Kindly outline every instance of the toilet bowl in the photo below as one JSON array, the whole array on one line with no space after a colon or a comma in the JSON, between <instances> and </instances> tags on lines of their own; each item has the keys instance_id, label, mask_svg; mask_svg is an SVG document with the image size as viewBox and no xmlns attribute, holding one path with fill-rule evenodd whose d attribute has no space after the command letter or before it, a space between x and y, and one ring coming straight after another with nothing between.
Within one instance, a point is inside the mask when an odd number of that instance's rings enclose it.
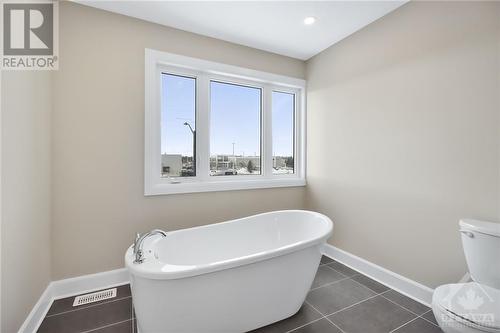
<instances>
[{"instance_id":1,"label":"toilet bowl","mask_svg":"<svg viewBox=\"0 0 500 333\"><path fill-rule=\"evenodd\" d=\"M473 220L461 220L459 224L465 256L473 282L443 285L435 289L432 300L432 310L439 325L445 333L478 333L485 332L500 333L500 262L498 258L500 254L500 224L496 223Z\"/></svg>"}]
</instances>

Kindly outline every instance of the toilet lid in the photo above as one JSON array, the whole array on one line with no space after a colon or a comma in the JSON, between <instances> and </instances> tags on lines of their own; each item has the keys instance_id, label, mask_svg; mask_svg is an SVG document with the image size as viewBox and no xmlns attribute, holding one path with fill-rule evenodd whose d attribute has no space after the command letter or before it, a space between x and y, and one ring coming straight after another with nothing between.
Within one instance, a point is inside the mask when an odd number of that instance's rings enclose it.
<instances>
[{"instance_id":1,"label":"toilet lid","mask_svg":"<svg viewBox=\"0 0 500 333\"><path fill-rule=\"evenodd\" d=\"M433 301L443 310L451 314L456 318L461 320L465 324L472 324L487 328L495 329L500 329L500 290L476 283L477 282L469 282L471 283L451 284L441 286L436 289L433 296Z\"/></svg>"}]
</instances>

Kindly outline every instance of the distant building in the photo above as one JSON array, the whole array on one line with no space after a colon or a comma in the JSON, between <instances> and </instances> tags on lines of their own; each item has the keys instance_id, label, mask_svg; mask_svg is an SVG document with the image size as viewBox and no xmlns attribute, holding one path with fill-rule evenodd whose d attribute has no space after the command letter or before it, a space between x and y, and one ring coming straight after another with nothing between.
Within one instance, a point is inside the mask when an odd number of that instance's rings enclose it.
<instances>
[{"instance_id":1,"label":"distant building","mask_svg":"<svg viewBox=\"0 0 500 333\"><path fill-rule=\"evenodd\" d=\"M229 155L214 155L210 157L210 166L211 170L224 170L233 168L234 160L234 159L231 155L231 160Z\"/></svg>"},{"instance_id":2,"label":"distant building","mask_svg":"<svg viewBox=\"0 0 500 333\"><path fill-rule=\"evenodd\" d=\"M273 168L278 169L284 168L286 167L287 157L276 156L274 157L273 158Z\"/></svg>"},{"instance_id":3,"label":"distant building","mask_svg":"<svg viewBox=\"0 0 500 333\"><path fill-rule=\"evenodd\" d=\"M249 161L252 161L253 166L255 171L260 171L260 156L244 156L238 155L240 156L224 155L212 155L210 158L210 169L220 171L231 170L235 170L247 167Z\"/></svg>"},{"instance_id":4,"label":"distant building","mask_svg":"<svg viewBox=\"0 0 500 333\"><path fill-rule=\"evenodd\" d=\"M178 154L162 154L161 157L161 173L163 177L170 176L179 176L181 175L182 167L182 155Z\"/></svg>"},{"instance_id":5,"label":"distant building","mask_svg":"<svg viewBox=\"0 0 500 333\"><path fill-rule=\"evenodd\" d=\"M251 161L254 167L255 172L256 171L260 171L260 166L261 168L260 161L260 157L258 156L236 156L236 168L246 168L250 160Z\"/></svg>"},{"instance_id":6,"label":"distant building","mask_svg":"<svg viewBox=\"0 0 500 333\"><path fill-rule=\"evenodd\" d=\"M210 169L214 175L224 175L240 173L244 174L251 173L247 170L250 160L253 167L252 173L259 173L261 169L261 160L260 156L248 156L218 155L212 155L210 158ZM182 156L181 154L161 154L161 171L162 177L193 176L193 157ZM273 159L273 169L280 170L290 169L287 166L287 162L291 157L274 156Z\"/></svg>"}]
</instances>

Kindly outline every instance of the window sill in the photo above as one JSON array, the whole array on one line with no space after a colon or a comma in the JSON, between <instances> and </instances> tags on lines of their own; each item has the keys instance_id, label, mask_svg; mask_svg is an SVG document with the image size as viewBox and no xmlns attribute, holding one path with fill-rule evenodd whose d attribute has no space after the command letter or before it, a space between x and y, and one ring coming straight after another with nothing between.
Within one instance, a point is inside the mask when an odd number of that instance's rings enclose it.
<instances>
[{"instance_id":1,"label":"window sill","mask_svg":"<svg viewBox=\"0 0 500 333\"><path fill-rule=\"evenodd\" d=\"M145 196L166 195L173 194L194 193L209 192L224 191L241 190L260 189L286 187L297 187L306 185L306 180L302 178L280 178L278 179L258 179L246 180L224 181L187 182L171 183L159 183L151 185L150 187L145 189Z\"/></svg>"}]
</instances>

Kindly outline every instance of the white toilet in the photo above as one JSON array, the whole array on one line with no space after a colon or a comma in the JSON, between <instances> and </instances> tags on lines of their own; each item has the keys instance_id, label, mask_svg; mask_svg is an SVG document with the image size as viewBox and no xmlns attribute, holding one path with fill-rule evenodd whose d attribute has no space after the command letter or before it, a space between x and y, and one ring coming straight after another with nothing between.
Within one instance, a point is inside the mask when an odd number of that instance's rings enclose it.
<instances>
[{"instance_id":1,"label":"white toilet","mask_svg":"<svg viewBox=\"0 0 500 333\"><path fill-rule=\"evenodd\" d=\"M461 220L459 224L462 237L462 243L467 263L473 282L443 285L435 289L432 300L432 310L442 330L446 333L472 333L491 332L500 333L500 223L496 223L473 220Z\"/></svg>"}]
</instances>

